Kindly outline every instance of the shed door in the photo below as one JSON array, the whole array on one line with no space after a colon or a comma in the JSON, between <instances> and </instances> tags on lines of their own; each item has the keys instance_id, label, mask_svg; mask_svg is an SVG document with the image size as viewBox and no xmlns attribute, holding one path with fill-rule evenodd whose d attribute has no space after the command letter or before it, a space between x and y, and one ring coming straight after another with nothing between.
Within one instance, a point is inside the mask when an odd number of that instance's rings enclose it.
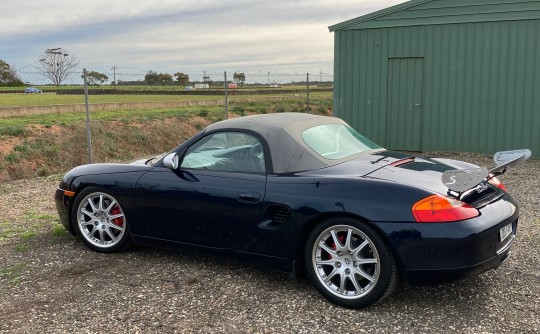
<instances>
[{"instance_id":1,"label":"shed door","mask_svg":"<svg viewBox=\"0 0 540 334\"><path fill-rule=\"evenodd\" d=\"M388 64L388 82L387 111L387 123L386 148L391 149L395 149L417 151L421 151L422 128L423 90L423 78L424 58L390 58Z\"/></svg>"}]
</instances>

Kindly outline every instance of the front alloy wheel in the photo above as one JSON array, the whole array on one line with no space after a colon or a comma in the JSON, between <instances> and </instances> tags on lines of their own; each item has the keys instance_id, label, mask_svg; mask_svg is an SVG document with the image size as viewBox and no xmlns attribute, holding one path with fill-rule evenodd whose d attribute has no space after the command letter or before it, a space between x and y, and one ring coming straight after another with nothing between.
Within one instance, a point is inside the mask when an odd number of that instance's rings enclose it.
<instances>
[{"instance_id":1,"label":"front alloy wheel","mask_svg":"<svg viewBox=\"0 0 540 334\"><path fill-rule=\"evenodd\" d=\"M321 294L331 301L341 306L357 308L367 306L387 296L393 289L397 281L397 272L393 257L389 249L373 230L367 225L348 218L340 218L326 221L312 231L306 246L306 262L308 273L312 281Z\"/></svg>"},{"instance_id":2,"label":"front alloy wheel","mask_svg":"<svg viewBox=\"0 0 540 334\"><path fill-rule=\"evenodd\" d=\"M94 250L102 252L112 252L121 249L126 246L129 241L129 234L127 230L127 223L125 214L117 200L112 195L94 188L90 188L85 190L78 196L74 207L77 208L75 214L74 221L76 225L76 230L84 243L89 247Z\"/></svg>"}]
</instances>

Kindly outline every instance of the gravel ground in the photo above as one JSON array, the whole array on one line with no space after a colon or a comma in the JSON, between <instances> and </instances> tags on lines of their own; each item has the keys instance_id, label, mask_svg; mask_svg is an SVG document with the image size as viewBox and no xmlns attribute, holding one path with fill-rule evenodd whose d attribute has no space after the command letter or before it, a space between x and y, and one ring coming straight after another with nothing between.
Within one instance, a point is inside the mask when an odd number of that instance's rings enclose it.
<instances>
[{"instance_id":1,"label":"gravel ground","mask_svg":"<svg viewBox=\"0 0 540 334\"><path fill-rule=\"evenodd\" d=\"M530 160L519 168L511 170L502 178L509 190L522 206L517 239L510 257L498 270L488 272L480 276L451 284L426 287L412 287L402 283L388 299L362 310L349 310L329 304L305 281L298 281L285 274L268 271L230 260L202 255L133 247L121 253L107 255L89 251L78 241L59 228L52 196L59 179L55 177L16 181L0 185L0 333L25 333L102 332L127 333L152 332L175 333L324 333L328 332L357 333L540 333L540 251L540 160ZM438 154L489 166L493 164L489 157L472 154Z\"/></svg>"}]
</instances>

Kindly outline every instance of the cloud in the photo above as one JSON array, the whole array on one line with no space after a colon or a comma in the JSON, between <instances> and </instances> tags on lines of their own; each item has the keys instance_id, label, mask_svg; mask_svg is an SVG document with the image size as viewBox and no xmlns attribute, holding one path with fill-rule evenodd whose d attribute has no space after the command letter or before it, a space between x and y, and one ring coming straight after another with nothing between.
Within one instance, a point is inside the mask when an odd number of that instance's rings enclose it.
<instances>
[{"instance_id":1,"label":"cloud","mask_svg":"<svg viewBox=\"0 0 540 334\"><path fill-rule=\"evenodd\" d=\"M328 32L327 26L401 2L397 0L378 1L326 0L300 1L224 0L220 1L198 0L166 0L152 1L100 0L88 1L30 0L22 3L14 0L3 0L1 16L3 28L0 32L1 58L22 68L35 62L46 48L62 47L78 57L82 66L103 71L114 65L118 66L119 70L132 72L154 70L166 72L180 71L191 72L235 70L250 71L332 71L333 55L333 34Z\"/></svg>"}]
</instances>

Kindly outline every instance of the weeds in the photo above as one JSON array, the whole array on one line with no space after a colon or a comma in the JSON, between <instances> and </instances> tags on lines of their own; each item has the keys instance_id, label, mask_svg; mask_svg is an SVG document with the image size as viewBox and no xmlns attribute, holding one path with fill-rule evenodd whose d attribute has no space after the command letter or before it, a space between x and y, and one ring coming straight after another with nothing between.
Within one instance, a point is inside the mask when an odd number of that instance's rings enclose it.
<instances>
[{"instance_id":1,"label":"weeds","mask_svg":"<svg viewBox=\"0 0 540 334\"><path fill-rule=\"evenodd\" d=\"M275 112L278 113L282 113L286 112L286 106L283 104L279 104L275 106Z\"/></svg>"},{"instance_id":2,"label":"weeds","mask_svg":"<svg viewBox=\"0 0 540 334\"><path fill-rule=\"evenodd\" d=\"M268 110L266 107L256 107L254 110L255 113L262 114L266 114Z\"/></svg>"},{"instance_id":3,"label":"weeds","mask_svg":"<svg viewBox=\"0 0 540 334\"><path fill-rule=\"evenodd\" d=\"M8 163L15 163L19 161L20 161L20 159L19 154L15 152L11 152L5 157L5 161Z\"/></svg>"},{"instance_id":4,"label":"weeds","mask_svg":"<svg viewBox=\"0 0 540 334\"><path fill-rule=\"evenodd\" d=\"M55 240L58 239L62 238L68 235L68 231L60 224L56 223L54 223L51 230L52 235Z\"/></svg>"},{"instance_id":5,"label":"weeds","mask_svg":"<svg viewBox=\"0 0 540 334\"><path fill-rule=\"evenodd\" d=\"M34 231L33 231L29 230L31 231L25 231L21 234L21 238L26 241L29 240L37 235L38 234Z\"/></svg>"},{"instance_id":6,"label":"weeds","mask_svg":"<svg viewBox=\"0 0 540 334\"><path fill-rule=\"evenodd\" d=\"M27 252L30 248L30 246L26 243L20 243L15 246L15 251L22 253L23 253Z\"/></svg>"},{"instance_id":7,"label":"weeds","mask_svg":"<svg viewBox=\"0 0 540 334\"><path fill-rule=\"evenodd\" d=\"M20 281L22 273L26 267L26 263L21 263L6 267L0 267L0 278L2 279L6 279L13 284L17 284Z\"/></svg>"},{"instance_id":8,"label":"weeds","mask_svg":"<svg viewBox=\"0 0 540 334\"><path fill-rule=\"evenodd\" d=\"M232 108L232 110L233 112L241 116L245 116L246 114L246 112L243 106L237 105Z\"/></svg>"},{"instance_id":9,"label":"weeds","mask_svg":"<svg viewBox=\"0 0 540 334\"><path fill-rule=\"evenodd\" d=\"M0 127L0 136L4 136L19 137L24 136L25 132L24 126L20 125L15 125L11 126L4 126Z\"/></svg>"}]
</instances>

